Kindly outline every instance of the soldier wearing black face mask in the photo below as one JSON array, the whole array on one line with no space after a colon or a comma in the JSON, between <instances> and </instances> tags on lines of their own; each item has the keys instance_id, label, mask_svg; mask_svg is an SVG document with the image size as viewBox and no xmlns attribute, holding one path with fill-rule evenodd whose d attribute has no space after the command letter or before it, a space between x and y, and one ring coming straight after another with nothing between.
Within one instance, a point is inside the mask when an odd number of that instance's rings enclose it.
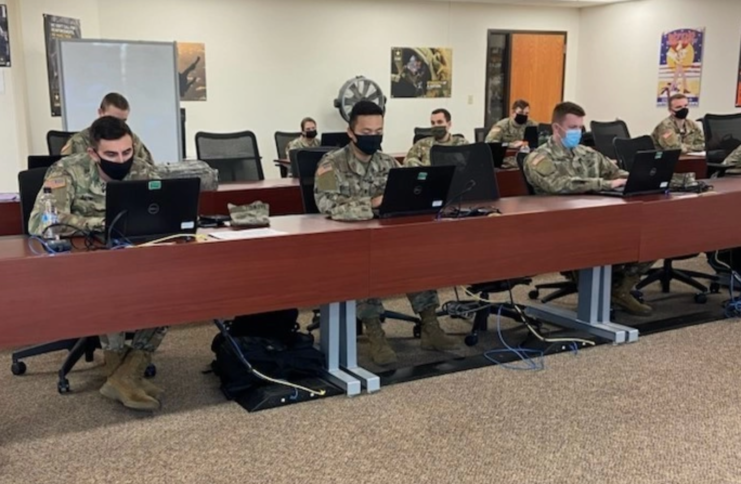
<instances>
[{"instance_id":1,"label":"soldier wearing black face mask","mask_svg":"<svg viewBox=\"0 0 741 484\"><path fill-rule=\"evenodd\" d=\"M469 144L469 143L463 136L455 136L451 134L451 113L445 109L437 109L432 112L430 120L432 128L432 136L419 140L409 151L404 161L404 166L428 166L431 164L430 159L430 152L433 145L455 146Z\"/></svg>"},{"instance_id":2,"label":"soldier wearing black face mask","mask_svg":"<svg viewBox=\"0 0 741 484\"><path fill-rule=\"evenodd\" d=\"M697 124L693 120L689 119L688 98L683 94L674 94L669 99L668 104L670 116L662 121L655 129L652 134L653 141L657 148L665 150L674 149L681 149L682 153L700 152L705 150L705 140L703 132Z\"/></svg>"},{"instance_id":3,"label":"soldier wearing black face mask","mask_svg":"<svg viewBox=\"0 0 741 484\"><path fill-rule=\"evenodd\" d=\"M290 151L300 149L319 147L321 143L318 137L317 126L316 121L310 117L306 117L301 122L301 136L289 142L286 148L286 159L290 159Z\"/></svg>"},{"instance_id":4,"label":"soldier wearing black face mask","mask_svg":"<svg viewBox=\"0 0 741 484\"><path fill-rule=\"evenodd\" d=\"M520 148L524 141L525 129L530 126L536 126L538 125L529 118L530 110L530 104L525 100L520 99L513 102L511 116L501 120L492 127L485 140L488 143L501 143L506 144L510 147L516 149ZM514 157L509 157L504 160L504 168L516 168L517 164Z\"/></svg>"}]
</instances>

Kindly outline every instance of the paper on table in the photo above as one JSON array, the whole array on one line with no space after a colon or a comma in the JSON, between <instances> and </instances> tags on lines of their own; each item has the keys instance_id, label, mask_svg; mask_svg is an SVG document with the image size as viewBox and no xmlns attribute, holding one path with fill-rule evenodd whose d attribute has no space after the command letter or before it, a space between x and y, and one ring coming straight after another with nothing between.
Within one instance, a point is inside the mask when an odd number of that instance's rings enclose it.
<instances>
[{"instance_id":1,"label":"paper on table","mask_svg":"<svg viewBox=\"0 0 741 484\"><path fill-rule=\"evenodd\" d=\"M0 202L16 201L19 200L19 195L15 193L0 193Z\"/></svg>"},{"instance_id":2,"label":"paper on table","mask_svg":"<svg viewBox=\"0 0 741 484\"><path fill-rule=\"evenodd\" d=\"M221 240L236 240L245 239L260 238L283 235L287 235L287 233L267 228L260 229L252 229L236 231L221 231L208 234L214 238Z\"/></svg>"},{"instance_id":3,"label":"paper on table","mask_svg":"<svg viewBox=\"0 0 741 484\"><path fill-rule=\"evenodd\" d=\"M702 151L700 152L693 152L687 153L688 156L699 157L706 157L706 151Z\"/></svg>"}]
</instances>

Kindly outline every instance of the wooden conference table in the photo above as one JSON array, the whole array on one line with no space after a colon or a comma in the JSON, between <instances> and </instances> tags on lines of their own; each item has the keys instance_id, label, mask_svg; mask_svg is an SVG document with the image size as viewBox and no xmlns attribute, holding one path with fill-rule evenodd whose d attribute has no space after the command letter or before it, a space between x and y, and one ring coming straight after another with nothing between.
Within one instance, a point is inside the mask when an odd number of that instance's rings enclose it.
<instances>
[{"instance_id":1,"label":"wooden conference table","mask_svg":"<svg viewBox=\"0 0 741 484\"><path fill-rule=\"evenodd\" d=\"M181 244L112 251L78 252L54 256L34 255L24 237L0 237L0 308L0 348L128 329L180 324L227 315L267 311L281 308L322 306L322 342L333 377L351 394L359 393L361 382L370 390L378 389L378 380L356 365L354 300L371 296L381 297L411 291L581 268L589 287L581 287L578 313L569 316L549 314L549 307L537 309L557 322L583 329L619 343L637 340L637 331L609 322L610 265L741 246L741 225L728 223L728 209L741 203L741 178L713 180L715 193L653 196L630 200L593 196L555 197L513 197L493 203L504 213L498 217L436 221L431 217L349 223L332 222L320 216L289 216L272 218L270 227L280 233L242 240ZM117 304L107 304L113 293Z\"/></svg>"}]
</instances>

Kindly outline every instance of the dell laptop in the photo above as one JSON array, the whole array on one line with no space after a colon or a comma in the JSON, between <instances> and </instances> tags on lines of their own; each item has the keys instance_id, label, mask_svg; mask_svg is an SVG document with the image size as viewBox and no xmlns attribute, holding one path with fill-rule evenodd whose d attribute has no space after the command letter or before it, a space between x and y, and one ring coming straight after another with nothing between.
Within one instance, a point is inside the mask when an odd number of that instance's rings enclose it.
<instances>
[{"instance_id":1,"label":"dell laptop","mask_svg":"<svg viewBox=\"0 0 741 484\"><path fill-rule=\"evenodd\" d=\"M150 241L177 234L195 234L197 229L200 188L200 179L195 178L110 182L106 187L106 236L109 244L115 241L138 243Z\"/></svg>"},{"instance_id":2,"label":"dell laptop","mask_svg":"<svg viewBox=\"0 0 741 484\"><path fill-rule=\"evenodd\" d=\"M455 166L424 166L420 167L395 168L390 170L381 206L373 211L378 218L385 218L438 213L445 205L455 170Z\"/></svg>"},{"instance_id":3,"label":"dell laptop","mask_svg":"<svg viewBox=\"0 0 741 484\"><path fill-rule=\"evenodd\" d=\"M602 195L627 197L651 194L663 193L669 190L670 184L680 156L681 150L669 150L665 151L640 151L636 153L626 184L616 189L597 192Z\"/></svg>"},{"instance_id":4,"label":"dell laptop","mask_svg":"<svg viewBox=\"0 0 741 484\"><path fill-rule=\"evenodd\" d=\"M493 165L495 169L502 169L503 167L506 154L508 148L501 143L486 143L490 149L492 156Z\"/></svg>"}]
</instances>

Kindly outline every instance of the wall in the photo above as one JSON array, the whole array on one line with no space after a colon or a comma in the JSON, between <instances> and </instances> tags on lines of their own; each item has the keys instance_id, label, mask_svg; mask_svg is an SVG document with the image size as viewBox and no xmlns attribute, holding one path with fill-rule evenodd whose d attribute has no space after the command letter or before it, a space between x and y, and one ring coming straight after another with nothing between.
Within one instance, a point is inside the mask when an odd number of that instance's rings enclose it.
<instances>
[{"instance_id":1,"label":"wall","mask_svg":"<svg viewBox=\"0 0 741 484\"><path fill-rule=\"evenodd\" d=\"M552 9L472 4L406 1L288 0L156 0L98 0L101 36L112 39L206 42L208 102L182 103L187 110L188 155L195 154L193 138L197 131L234 131L248 129L256 131L267 177L278 177L271 160L276 156L272 132L278 130L297 131L300 118L309 115L317 119L320 131L345 130L345 124L332 104L343 82L357 75L364 75L378 82L389 96L390 47L395 46L448 46L453 48L453 98L443 100L389 100L384 149L388 152L406 151L410 146L413 126L428 126L430 110L446 106L453 114L454 130L472 138L474 128L483 124L485 83L486 29L556 30L568 32L566 96L573 97L576 92L576 77L579 11L571 9Z\"/></svg>"},{"instance_id":2,"label":"wall","mask_svg":"<svg viewBox=\"0 0 741 484\"><path fill-rule=\"evenodd\" d=\"M690 116L695 119L707 113L728 113L740 111L734 107L739 58L739 43L741 39L741 3L737 0L645 0L581 10L577 101L583 104L591 120L610 120L616 117L626 120L633 136L650 133L658 122L668 114L666 108L656 108L656 95L660 38L662 32L679 28L706 27L706 34L700 106L692 109Z\"/></svg>"}]
</instances>

